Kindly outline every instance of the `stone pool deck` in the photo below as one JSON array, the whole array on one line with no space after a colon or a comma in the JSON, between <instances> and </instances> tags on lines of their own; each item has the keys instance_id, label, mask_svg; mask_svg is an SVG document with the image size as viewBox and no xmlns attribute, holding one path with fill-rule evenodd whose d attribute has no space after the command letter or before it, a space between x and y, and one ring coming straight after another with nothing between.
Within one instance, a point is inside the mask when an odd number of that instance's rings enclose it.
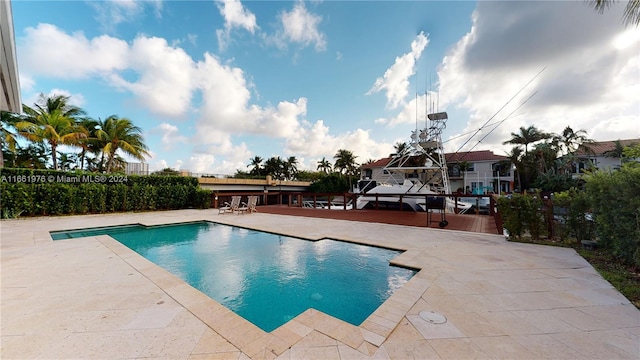
<instances>
[{"instance_id":1,"label":"stone pool deck","mask_svg":"<svg viewBox=\"0 0 640 360\"><path fill-rule=\"evenodd\" d=\"M64 358L157 359L453 359L486 358L538 359L640 359L640 312L572 249L506 242L503 236L450 230L258 213L245 215L218 215L218 210L182 210L176 211L4 220L0 222L1 278L0 359L60 359ZM266 333L178 279L107 236L52 241L48 231L136 223L151 225L198 220L207 220L311 239L332 238L405 250L394 263L423 269L359 326L353 326L312 309L308 310L271 333ZM447 320L444 324L430 324L420 316L421 311L443 314Z\"/></svg>"}]
</instances>

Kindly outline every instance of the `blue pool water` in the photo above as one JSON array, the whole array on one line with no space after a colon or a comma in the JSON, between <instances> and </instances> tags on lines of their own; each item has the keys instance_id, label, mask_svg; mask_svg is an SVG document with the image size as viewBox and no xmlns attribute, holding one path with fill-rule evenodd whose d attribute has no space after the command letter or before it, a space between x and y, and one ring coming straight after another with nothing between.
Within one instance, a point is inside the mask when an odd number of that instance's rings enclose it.
<instances>
[{"instance_id":1,"label":"blue pool water","mask_svg":"<svg viewBox=\"0 0 640 360\"><path fill-rule=\"evenodd\" d=\"M389 261L401 252L397 251L326 239L318 241L312 241L208 222L198 222L150 227L135 225L119 227L88 229L64 232L51 232L54 240L107 234L151 261L164 268L241 316L268 332L273 330L309 308L316 309L355 325L359 325L398 288L405 283L414 275L416 271L389 265Z\"/></svg>"}]
</instances>

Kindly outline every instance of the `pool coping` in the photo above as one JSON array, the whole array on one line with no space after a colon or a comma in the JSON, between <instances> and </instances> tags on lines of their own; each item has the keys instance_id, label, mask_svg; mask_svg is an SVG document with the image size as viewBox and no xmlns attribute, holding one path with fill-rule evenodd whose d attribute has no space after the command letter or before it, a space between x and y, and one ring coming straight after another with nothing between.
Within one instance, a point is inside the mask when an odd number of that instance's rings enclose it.
<instances>
[{"instance_id":1,"label":"pool coping","mask_svg":"<svg viewBox=\"0 0 640 360\"><path fill-rule=\"evenodd\" d=\"M251 357L268 352L278 356L303 339L314 330L330 337L368 356L373 355L419 299L431 282L419 275L423 270L411 262L412 255L411 250L379 246L357 241L324 237L315 239L296 237L304 240L315 241L326 239L403 251L391 260L389 264L416 270L416 274L399 288L358 326L346 322L311 307L271 332L266 332L186 282L126 246L108 235L93 236L51 241L64 241L94 238L165 292L165 293L241 351ZM227 225L231 224L204 219L185 222L184 223L204 221ZM144 226L179 224L184 222L146 225L145 223L135 223Z\"/></svg>"}]
</instances>

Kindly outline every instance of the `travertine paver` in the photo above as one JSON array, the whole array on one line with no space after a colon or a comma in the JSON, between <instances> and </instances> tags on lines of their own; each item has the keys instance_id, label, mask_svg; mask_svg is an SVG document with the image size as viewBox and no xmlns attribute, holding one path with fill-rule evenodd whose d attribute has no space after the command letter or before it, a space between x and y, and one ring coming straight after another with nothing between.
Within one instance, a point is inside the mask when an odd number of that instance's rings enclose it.
<instances>
[{"instance_id":1,"label":"travertine paver","mask_svg":"<svg viewBox=\"0 0 640 360\"><path fill-rule=\"evenodd\" d=\"M565 358L569 359L640 358L640 312L612 287L583 259L570 249L507 242L501 236L414 227L266 214L236 215L218 215L217 210L184 210L177 211L21 219L0 221L1 279L1 359L50 358L293 359L354 359ZM332 238L404 250L392 263L422 269L358 327L311 309L270 333L266 333L106 235L52 242L48 231L136 223L153 225L197 220L209 220L311 239ZM432 324L420 316L422 311L440 313L447 318L443 324Z\"/></svg>"}]
</instances>

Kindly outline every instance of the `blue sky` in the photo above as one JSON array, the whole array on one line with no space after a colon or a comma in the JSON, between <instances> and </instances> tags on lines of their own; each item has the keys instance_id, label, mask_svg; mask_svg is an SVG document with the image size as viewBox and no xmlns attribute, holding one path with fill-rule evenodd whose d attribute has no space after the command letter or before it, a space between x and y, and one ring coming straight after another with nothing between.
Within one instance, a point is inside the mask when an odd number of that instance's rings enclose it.
<instances>
[{"instance_id":1,"label":"blue sky","mask_svg":"<svg viewBox=\"0 0 640 360\"><path fill-rule=\"evenodd\" d=\"M26 1L14 0L12 4L23 103L32 105L40 93L68 95L92 117L103 119L113 114L128 118L141 127L152 154L147 161L153 171L166 167L210 174L233 174L238 169L245 170L251 157L296 156L300 169L316 170L316 162L324 157L332 161L337 149L352 150L360 162L389 155L397 141L408 141L417 121L423 125L427 90L439 91L438 106L450 114L444 137L447 151L474 150L490 149L502 154L510 148L500 144L521 126L535 125L542 130L559 133L567 124L597 140L640 138L640 29L621 25L621 4L600 15L581 1L554 2L324 1ZM544 71L488 123L502 122L498 128L488 127L467 142L467 135L482 127L511 97L544 67Z\"/></svg>"}]
</instances>

